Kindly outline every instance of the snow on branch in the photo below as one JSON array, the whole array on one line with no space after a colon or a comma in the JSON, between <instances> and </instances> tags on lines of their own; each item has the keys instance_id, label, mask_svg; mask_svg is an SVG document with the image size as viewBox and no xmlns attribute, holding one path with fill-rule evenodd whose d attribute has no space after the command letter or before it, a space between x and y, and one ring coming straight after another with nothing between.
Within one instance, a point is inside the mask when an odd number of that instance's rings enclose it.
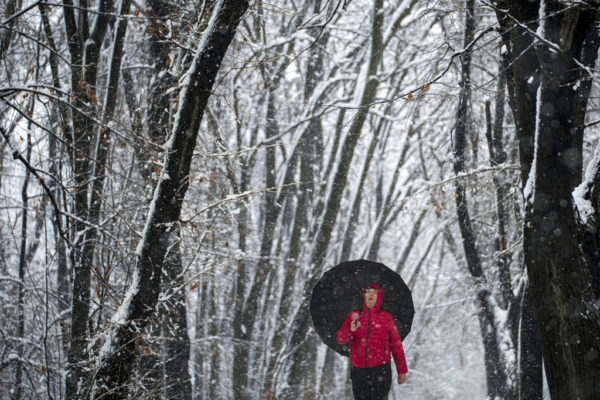
<instances>
[{"instance_id":1,"label":"snow on branch","mask_svg":"<svg viewBox=\"0 0 600 400\"><path fill-rule=\"evenodd\" d=\"M598 217L598 209L600 201L600 143L598 143L593 156L588 165L585 176L581 184L575 188L572 194L581 222L586 225L594 222Z\"/></svg>"}]
</instances>

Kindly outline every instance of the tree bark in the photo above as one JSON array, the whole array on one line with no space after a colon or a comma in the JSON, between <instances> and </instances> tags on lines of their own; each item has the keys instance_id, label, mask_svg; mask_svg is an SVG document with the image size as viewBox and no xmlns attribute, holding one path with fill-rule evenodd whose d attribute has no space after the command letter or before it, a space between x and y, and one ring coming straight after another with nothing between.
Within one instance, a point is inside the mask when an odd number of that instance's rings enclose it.
<instances>
[{"instance_id":1,"label":"tree bark","mask_svg":"<svg viewBox=\"0 0 600 400\"><path fill-rule=\"evenodd\" d=\"M583 125L592 78L585 69L594 67L599 42L596 35L590 35L596 28L597 10L583 5L565 9L561 2L540 3L538 35L540 39L536 44L536 51L541 73L538 91L534 134L535 142L532 165L525 189L524 251L533 302L538 320L538 329L541 335L547 380L552 398L559 399L573 398L592 399L600 397L600 311L594 301L591 282L591 275L578 239L579 228L574 208L572 191L581 182L582 166Z\"/></svg>"},{"instance_id":2,"label":"tree bark","mask_svg":"<svg viewBox=\"0 0 600 400\"><path fill-rule=\"evenodd\" d=\"M534 308L528 283L524 281L524 287L521 299L518 305L520 312L519 324L518 328L519 336L519 368L520 374L518 380L519 400L542 400L543 396L542 349Z\"/></svg>"},{"instance_id":3,"label":"tree bark","mask_svg":"<svg viewBox=\"0 0 600 400\"><path fill-rule=\"evenodd\" d=\"M157 323L148 328L148 339L140 344L152 350L139 352L140 375L146 380L143 385L147 391L166 394L167 398L187 399L191 398L191 379L187 368L190 352L187 331L187 312L185 291L182 274L183 268L179 245L181 232L178 226L175 233L171 233L169 250L162 267L163 272L160 292L169 300L157 307L155 316ZM151 28L149 32L149 59L153 66L147 115L148 121L145 134L150 143L140 148L137 153L140 160L140 173L149 187L155 187L158 178L155 174L155 161L163 156L158 150L167 140L171 115L173 111L172 95L168 94L168 89L175 83L170 70L170 54L172 47L169 37L174 35L166 22L174 9L174 5L162 0L149 0L146 2Z\"/></svg>"},{"instance_id":4,"label":"tree bark","mask_svg":"<svg viewBox=\"0 0 600 400\"><path fill-rule=\"evenodd\" d=\"M167 318L163 323L165 355L165 371L166 399L191 400L192 396L191 378L189 373L188 364L190 357L190 342L188 333L186 300L185 277L183 273L182 257L180 245L181 239L180 227L177 227L169 251L166 256L163 267L165 278L165 290L168 300L160 307L165 309L165 314Z\"/></svg>"}]
</instances>

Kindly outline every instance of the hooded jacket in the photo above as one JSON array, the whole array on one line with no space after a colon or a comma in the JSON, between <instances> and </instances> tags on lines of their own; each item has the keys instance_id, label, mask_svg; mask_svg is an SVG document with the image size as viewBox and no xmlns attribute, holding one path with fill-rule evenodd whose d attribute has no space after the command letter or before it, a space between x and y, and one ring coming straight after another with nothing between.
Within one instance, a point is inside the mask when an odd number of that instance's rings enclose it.
<instances>
[{"instance_id":1,"label":"hooded jacket","mask_svg":"<svg viewBox=\"0 0 600 400\"><path fill-rule=\"evenodd\" d=\"M342 326L337 333L337 342L342 345L350 343L350 361L352 366L360 368L379 366L390 362L392 354L394 359L398 373L407 373L407 367L401 339L393 318L391 314L380 309L383 299L383 292L377 284L371 284L363 292L363 310L354 310L349 313ZM375 288L377 292L377 302L370 311L366 304L366 293L369 288ZM358 317L360 325L353 333L350 329L352 322Z\"/></svg>"}]
</instances>

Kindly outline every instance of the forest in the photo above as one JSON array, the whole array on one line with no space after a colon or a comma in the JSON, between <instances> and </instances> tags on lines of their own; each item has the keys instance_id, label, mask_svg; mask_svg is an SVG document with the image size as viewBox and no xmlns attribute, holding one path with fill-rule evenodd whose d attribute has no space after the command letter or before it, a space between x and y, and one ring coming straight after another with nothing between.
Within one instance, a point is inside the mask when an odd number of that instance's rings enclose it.
<instances>
[{"instance_id":1,"label":"forest","mask_svg":"<svg viewBox=\"0 0 600 400\"><path fill-rule=\"evenodd\" d=\"M408 366L407 384L393 384L389 399L599 400L600 396L600 88L596 64L600 42L600 0L0 0L0 399L236 399L352 399L348 360L324 345L315 331L308 307L312 290L325 271L346 260L377 260L400 274L412 292L415 310L412 329L403 344Z\"/></svg>"}]
</instances>

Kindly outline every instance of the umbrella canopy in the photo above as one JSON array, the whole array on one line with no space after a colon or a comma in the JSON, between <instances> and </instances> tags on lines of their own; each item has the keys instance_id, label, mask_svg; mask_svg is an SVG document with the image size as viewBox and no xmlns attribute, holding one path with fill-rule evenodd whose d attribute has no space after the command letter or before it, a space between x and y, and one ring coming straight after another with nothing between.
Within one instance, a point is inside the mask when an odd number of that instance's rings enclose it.
<instances>
[{"instance_id":1,"label":"umbrella canopy","mask_svg":"<svg viewBox=\"0 0 600 400\"><path fill-rule=\"evenodd\" d=\"M363 302L363 291L371 282L379 285L383 292L383 302L380 309L388 312L393 316L401 337L403 341L410 331L414 314L414 307L411 292L400 276L383 264L366 260L356 260L341 263L326 272L313 289L311 299L310 310L314 326L321 339L330 347L342 355L349 356L349 350L347 345L338 345L336 338L337 332L350 312L357 309L362 310Z\"/></svg>"}]
</instances>

